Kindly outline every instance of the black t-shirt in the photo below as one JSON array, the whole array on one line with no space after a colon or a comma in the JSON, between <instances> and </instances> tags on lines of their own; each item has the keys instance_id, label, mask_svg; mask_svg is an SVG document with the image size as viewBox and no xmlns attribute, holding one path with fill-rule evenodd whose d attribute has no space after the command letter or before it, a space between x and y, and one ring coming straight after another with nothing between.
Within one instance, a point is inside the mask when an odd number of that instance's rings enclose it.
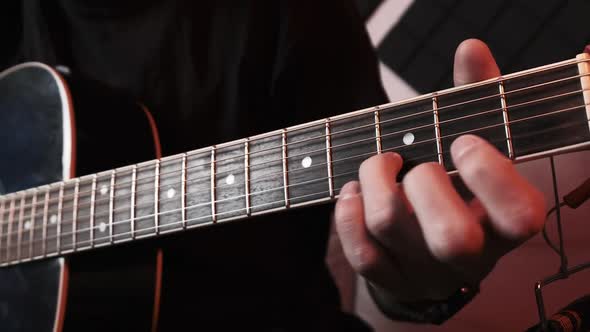
<instances>
[{"instance_id":1,"label":"black t-shirt","mask_svg":"<svg viewBox=\"0 0 590 332\"><path fill-rule=\"evenodd\" d=\"M8 3L0 17L0 36L6 41L0 56L0 68L26 61L40 61L53 65L63 65L112 87L123 90L141 101L151 110L158 125L164 155L182 152L382 103L386 100L378 76L375 57L361 20L352 1L338 0L211 1L107 0L61 0L57 1L23 0ZM272 326L293 326L309 322L326 323L335 319L338 309L337 293L324 264L330 205L264 217L192 233L191 245L177 244L176 252L185 252L174 262L185 269L201 269L199 280L176 280L197 285L176 296L184 299L178 310L185 311L188 318L221 324L233 316L248 323ZM77 116L96 116L77 109ZM167 301L165 284L161 301Z\"/></svg>"}]
</instances>

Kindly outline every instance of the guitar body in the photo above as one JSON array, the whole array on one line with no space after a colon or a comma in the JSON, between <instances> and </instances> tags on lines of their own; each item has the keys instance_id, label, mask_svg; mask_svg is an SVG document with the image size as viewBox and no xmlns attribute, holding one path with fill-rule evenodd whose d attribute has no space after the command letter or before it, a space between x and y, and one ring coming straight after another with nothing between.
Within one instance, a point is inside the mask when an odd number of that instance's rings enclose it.
<instances>
[{"instance_id":1,"label":"guitar body","mask_svg":"<svg viewBox=\"0 0 590 332\"><path fill-rule=\"evenodd\" d=\"M0 75L0 136L2 140L0 151L4 157L0 164L0 189L3 194L50 183L73 177L158 157L160 152L156 128L148 112L134 101L98 85L70 75L60 75L54 69L38 63L28 63L11 68ZM162 250L148 243L118 249L115 256L108 248L61 258L52 258L20 264L0 269L0 332L28 331L144 331L155 330L159 308L159 295L162 267Z\"/></svg>"}]
</instances>

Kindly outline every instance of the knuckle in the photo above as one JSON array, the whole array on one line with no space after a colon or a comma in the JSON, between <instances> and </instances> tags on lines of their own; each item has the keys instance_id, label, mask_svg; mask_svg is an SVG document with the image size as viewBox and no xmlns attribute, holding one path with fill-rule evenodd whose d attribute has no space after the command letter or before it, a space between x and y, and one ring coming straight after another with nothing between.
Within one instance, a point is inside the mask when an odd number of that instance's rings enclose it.
<instances>
[{"instance_id":1,"label":"knuckle","mask_svg":"<svg viewBox=\"0 0 590 332\"><path fill-rule=\"evenodd\" d=\"M507 174L511 173L514 166L510 160L503 157L496 160L492 164L483 161L483 159L478 156L475 155L471 156L464 156L465 160L462 162L462 166L460 170L462 176L471 179L483 179L492 177L496 174Z\"/></svg>"},{"instance_id":2,"label":"knuckle","mask_svg":"<svg viewBox=\"0 0 590 332\"><path fill-rule=\"evenodd\" d=\"M442 170L442 166L438 163L434 162L425 162L427 163L422 163L416 166L408 172L403 180L404 185L410 184L414 182L425 174L434 172L438 172Z\"/></svg>"},{"instance_id":3,"label":"knuckle","mask_svg":"<svg viewBox=\"0 0 590 332\"><path fill-rule=\"evenodd\" d=\"M508 237L518 240L525 240L533 236L542 230L545 221L545 217L544 213L545 209L545 203L542 194L535 189L535 190L530 193L523 202L515 206L514 210L510 212L507 217L508 233Z\"/></svg>"},{"instance_id":4,"label":"knuckle","mask_svg":"<svg viewBox=\"0 0 590 332\"><path fill-rule=\"evenodd\" d=\"M359 221L358 220L353 213L346 211L345 212L346 208L340 208L337 206L334 212L333 217L337 232L340 234L350 234L356 231L356 225Z\"/></svg>"},{"instance_id":5,"label":"knuckle","mask_svg":"<svg viewBox=\"0 0 590 332\"><path fill-rule=\"evenodd\" d=\"M364 160L361 164L359 168L359 172L365 172L369 169L376 163L377 163L380 157L380 155L374 155L369 158Z\"/></svg>"},{"instance_id":6,"label":"knuckle","mask_svg":"<svg viewBox=\"0 0 590 332\"><path fill-rule=\"evenodd\" d=\"M338 224L344 225L349 223L351 222L353 218L352 214L348 211L347 206L342 201L338 201L334 207L333 216L334 221Z\"/></svg>"},{"instance_id":7,"label":"knuckle","mask_svg":"<svg viewBox=\"0 0 590 332\"><path fill-rule=\"evenodd\" d=\"M495 164L493 168L487 163L478 158L474 158L465 163L461 173L464 176L471 179L484 179L490 176L492 172L495 174L504 174L512 166L507 159L501 159Z\"/></svg>"},{"instance_id":8,"label":"knuckle","mask_svg":"<svg viewBox=\"0 0 590 332\"><path fill-rule=\"evenodd\" d=\"M364 173L368 171L373 170L376 168L396 168L400 166L401 160L399 156L392 152L386 152L384 153L375 155L367 159L362 162L359 168L359 172Z\"/></svg>"},{"instance_id":9,"label":"knuckle","mask_svg":"<svg viewBox=\"0 0 590 332\"><path fill-rule=\"evenodd\" d=\"M395 208L393 204L389 204L379 209L372 212L367 216L367 226L369 230L372 234L378 238L381 238L387 236L392 233L396 214Z\"/></svg>"},{"instance_id":10,"label":"knuckle","mask_svg":"<svg viewBox=\"0 0 590 332\"><path fill-rule=\"evenodd\" d=\"M449 224L446 224L438 229L434 239L429 245L433 255L439 260L445 262L453 261L467 257L473 257L481 253L483 249L483 234L467 227L454 227Z\"/></svg>"},{"instance_id":11,"label":"knuckle","mask_svg":"<svg viewBox=\"0 0 590 332\"><path fill-rule=\"evenodd\" d=\"M379 255L377 251L373 248L365 245L360 245L362 246L357 247L353 252L351 264L356 271L360 274L364 276L370 275L374 273L377 269L378 264L379 260Z\"/></svg>"}]
</instances>

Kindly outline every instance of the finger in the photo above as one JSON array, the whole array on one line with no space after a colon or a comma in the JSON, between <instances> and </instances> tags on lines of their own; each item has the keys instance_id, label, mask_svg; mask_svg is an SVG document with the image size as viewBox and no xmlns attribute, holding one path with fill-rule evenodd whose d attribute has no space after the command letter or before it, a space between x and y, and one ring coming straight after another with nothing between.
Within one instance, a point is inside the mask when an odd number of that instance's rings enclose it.
<instances>
[{"instance_id":1,"label":"finger","mask_svg":"<svg viewBox=\"0 0 590 332\"><path fill-rule=\"evenodd\" d=\"M444 262L459 262L466 258L474 257L481 253L483 247L484 237L483 230L468 206L454 189L446 171L437 163L426 163L417 166L405 176L403 183L405 192L408 200L413 207L424 236L425 242L433 256Z\"/></svg>"},{"instance_id":2,"label":"finger","mask_svg":"<svg viewBox=\"0 0 590 332\"><path fill-rule=\"evenodd\" d=\"M487 45L481 41L476 39L468 39L460 44L456 50L454 62L454 81L456 86L472 83L483 80L500 76L500 71Z\"/></svg>"},{"instance_id":3,"label":"finger","mask_svg":"<svg viewBox=\"0 0 590 332\"><path fill-rule=\"evenodd\" d=\"M376 283L386 287L403 284L398 271L394 267L392 259L372 238L368 232L364 222L364 211L362 198L360 192L360 184L355 181L346 184L340 191L340 197L336 204L334 215L336 229L341 241L344 253L351 265L359 274Z\"/></svg>"},{"instance_id":4,"label":"finger","mask_svg":"<svg viewBox=\"0 0 590 332\"><path fill-rule=\"evenodd\" d=\"M465 135L454 141L451 146L451 153L453 161L465 183L480 201L487 213L494 229L502 236L517 243L527 239L541 230L544 222L545 201L543 195L534 187L527 182L516 170L511 161L504 156L494 147L479 137L471 135Z\"/></svg>"},{"instance_id":5,"label":"finger","mask_svg":"<svg viewBox=\"0 0 590 332\"><path fill-rule=\"evenodd\" d=\"M396 245L400 233L398 229L400 221L409 219L409 214L403 193L399 186L396 182L396 178L402 166L402 159L398 154L392 153L384 153L365 160L359 170L359 177L363 194L364 212L366 225L369 232L377 241L389 249L393 249Z\"/></svg>"}]
</instances>

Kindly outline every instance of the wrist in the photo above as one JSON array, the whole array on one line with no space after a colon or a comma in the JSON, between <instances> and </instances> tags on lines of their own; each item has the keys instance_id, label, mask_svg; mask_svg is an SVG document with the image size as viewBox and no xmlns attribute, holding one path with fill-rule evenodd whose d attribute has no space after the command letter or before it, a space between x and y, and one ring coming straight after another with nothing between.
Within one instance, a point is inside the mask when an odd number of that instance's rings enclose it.
<instances>
[{"instance_id":1,"label":"wrist","mask_svg":"<svg viewBox=\"0 0 590 332\"><path fill-rule=\"evenodd\" d=\"M380 311L390 318L396 320L420 323L436 324L439 325L443 323L453 316L475 297L479 291L479 286L466 285L458 289L445 299L441 300L434 300L428 299L413 301L401 301L397 299L391 294L377 286L367 281L367 287L373 299Z\"/></svg>"}]
</instances>

